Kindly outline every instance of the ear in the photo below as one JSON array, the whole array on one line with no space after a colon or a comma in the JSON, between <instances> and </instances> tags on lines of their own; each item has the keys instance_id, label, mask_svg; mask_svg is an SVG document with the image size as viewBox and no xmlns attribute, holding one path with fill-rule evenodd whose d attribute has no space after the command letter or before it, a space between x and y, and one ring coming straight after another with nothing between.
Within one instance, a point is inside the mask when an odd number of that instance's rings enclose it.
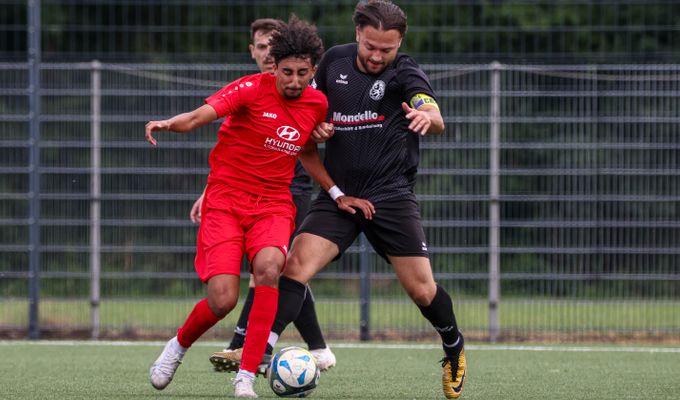
<instances>
[{"instance_id":1,"label":"ear","mask_svg":"<svg viewBox=\"0 0 680 400\"><path fill-rule=\"evenodd\" d=\"M255 49L255 47L252 43L248 45L248 46L251 56L252 59L255 59L254 51Z\"/></svg>"},{"instance_id":2,"label":"ear","mask_svg":"<svg viewBox=\"0 0 680 400\"><path fill-rule=\"evenodd\" d=\"M355 29L355 39L357 43L359 42L360 32L361 32L359 27L357 26Z\"/></svg>"}]
</instances>

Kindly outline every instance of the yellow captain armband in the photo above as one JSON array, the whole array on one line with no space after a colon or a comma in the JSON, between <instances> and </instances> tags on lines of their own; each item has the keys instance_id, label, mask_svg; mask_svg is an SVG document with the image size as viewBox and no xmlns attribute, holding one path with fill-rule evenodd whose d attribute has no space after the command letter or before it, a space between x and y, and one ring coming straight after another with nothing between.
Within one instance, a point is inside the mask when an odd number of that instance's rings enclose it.
<instances>
[{"instance_id":1,"label":"yellow captain armband","mask_svg":"<svg viewBox=\"0 0 680 400\"><path fill-rule=\"evenodd\" d=\"M418 93L412 97L409 103L412 109L417 109L424 104L432 105L439 110L438 104L436 103L435 99L428 95L422 93Z\"/></svg>"}]
</instances>

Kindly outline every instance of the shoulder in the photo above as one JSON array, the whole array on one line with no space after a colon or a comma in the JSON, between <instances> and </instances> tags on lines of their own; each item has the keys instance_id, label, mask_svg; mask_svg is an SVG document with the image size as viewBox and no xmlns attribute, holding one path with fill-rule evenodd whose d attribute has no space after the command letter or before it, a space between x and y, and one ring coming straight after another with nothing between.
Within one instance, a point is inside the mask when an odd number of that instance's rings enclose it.
<instances>
[{"instance_id":1,"label":"shoulder","mask_svg":"<svg viewBox=\"0 0 680 400\"><path fill-rule=\"evenodd\" d=\"M424 71L412 57L404 54L399 54L392 65L396 72L395 76L398 82L403 86L407 88L411 87L422 88L426 88L431 91L429 79Z\"/></svg>"},{"instance_id":2,"label":"shoulder","mask_svg":"<svg viewBox=\"0 0 680 400\"><path fill-rule=\"evenodd\" d=\"M325 94L319 90L314 88L310 84L305 90L304 94L304 98L308 103L317 104L321 106L327 106L327 98Z\"/></svg>"},{"instance_id":3,"label":"shoulder","mask_svg":"<svg viewBox=\"0 0 680 400\"><path fill-rule=\"evenodd\" d=\"M328 60L338 59L348 57L352 57L356 52L357 48L356 43L350 43L346 44L333 46L324 53L324 58Z\"/></svg>"},{"instance_id":4,"label":"shoulder","mask_svg":"<svg viewBox=\"0 0 680 400\"><path fill-rule=\"evenodd\" d=\"M229 83L217 92L205 99L205 102L213 107L220 117L232 114L244 105L253 99L257 99L260 92L262 74L245 75Z\"/></svg>"},{"instance_id":5,"label":"shoulder","mask_svg":"<svg viewBox=\"0 0 680 400\"><path fill-rule=\"evenodd\" d=\"M395 59L393 63L394 68L398 71L403 70L411 70L416 69L422 71L421 67L418 64L412 57L406 54L399 53Z\"/></svg>"},{"instance_id":6,"label":"shoulder","mask_svg":"<svg viewBox=\"0 0 680 400\"><path fill-rule=\"evenodd\" d=\"M231 91L240 91L242 95L251 92L257 93L261 87L265 87L274 83L274 77L267 73L259 73L257 74L247 75L240 78L227 85L225 88Z\"/></svg>"}]
</instances>

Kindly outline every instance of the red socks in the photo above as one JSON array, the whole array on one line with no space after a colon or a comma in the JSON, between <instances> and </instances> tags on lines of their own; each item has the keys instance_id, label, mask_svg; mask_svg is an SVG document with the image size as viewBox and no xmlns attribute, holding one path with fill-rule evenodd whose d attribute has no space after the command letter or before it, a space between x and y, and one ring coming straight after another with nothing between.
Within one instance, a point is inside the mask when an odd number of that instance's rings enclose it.
<instances>
[{"instance_id":1,"label":"red socks","mask_svg":"<svg viewBox=\"0 0 680 400\"><path fill-rule=\"evenodd\" d=\"M247 326L247 332L241 364L241 369L254 373L256 372L265 351L269 335L276 315L278 303L278 289L266 286L257 286L255 289L255 295L253 304Z\"/></svg>"},{"instance_id":2,"label":"red socks","mask_svg":"<svg viewBox=\"0 0 680 400\"><path fill-rule=\"evenodd\" d=\"M177 338L180 345L188 349L200 336L222 319L215 315L209 307L207 298L198 302L187 318L184 324L178 330Z\"/></svg>"}]
</instances>

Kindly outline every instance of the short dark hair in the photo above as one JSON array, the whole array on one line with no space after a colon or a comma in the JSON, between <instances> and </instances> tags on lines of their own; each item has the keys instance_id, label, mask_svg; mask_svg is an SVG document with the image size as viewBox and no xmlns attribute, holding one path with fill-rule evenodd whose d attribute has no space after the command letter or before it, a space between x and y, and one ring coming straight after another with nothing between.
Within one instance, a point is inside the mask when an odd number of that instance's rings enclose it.
<instances>
[{"instance_id":1,"label":"short dark hair","mask_svg":"<svg viewBox=\"0 0 680 400\"><path fill-rule=\"evenodd\" d=\"M283 59L293 56L299 58L309 58L312 65L315 65L322 55L324 51L322 40L318 35L316 27L301 19L293 14L287 23L273 33L270 42L270 54L277 65Z\"/></svg>"},{"instance_id":2,"label":"short dark hair","mask_svg":"<svg viewBox=\"0 0 680 400\"><path fill-rule=\"evenodd\" d=\"M403 10L389 0L369 0L359 2L356 7L353 16L353 20L356 27L363 28L366 26L370 26L376 29L386 31L394 29L398 31L403 38L407 30L407 17Z\"/></svg>"},{"instance_id":3,"label":"short dark hair","mask_svg":"<svg viewBox=\"0 0 680 400\"><path fill-rule=\"evenodd\" d=\"M278 30L285 23L279 19L265 18L261 18L253 21L250 26L251 42L253 42L255 38L255 34L258 32L265 34Z\"/></svg>"}]
</instances>

